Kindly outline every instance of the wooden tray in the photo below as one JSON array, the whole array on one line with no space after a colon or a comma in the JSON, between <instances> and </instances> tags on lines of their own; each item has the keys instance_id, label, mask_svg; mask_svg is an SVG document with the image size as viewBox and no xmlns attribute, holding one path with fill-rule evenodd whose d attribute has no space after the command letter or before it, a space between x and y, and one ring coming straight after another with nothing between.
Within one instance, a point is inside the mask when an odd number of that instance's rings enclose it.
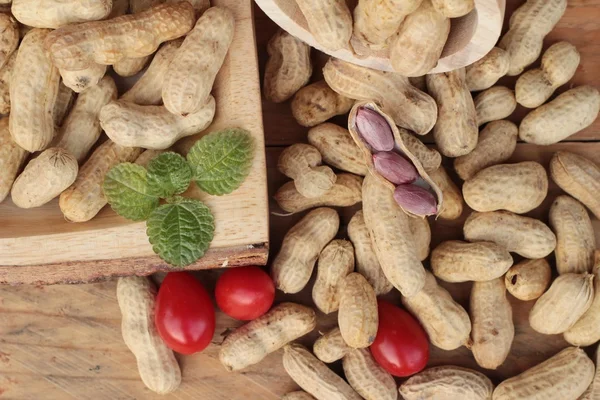
<instances>
[{"instance_id":1,"label":"wooden tray","mask_svg":"<svg viewBox=\"0 0 600 400\"><path fill-rule=\"evenodd\" d=\"M145 223L133 223L118 216L107 206L94 219L86 223L69 223L64 220L56 199L42 207L28 210L19 209L8 199L0 205L0 283L18 284L27 283L46 284L88 282L110 277L136 274L146 275L156 271L173 269L154 254L146 236ZM217 112L214 122L204 133L238 125L250 131L256 141L256 152L251 174L240 189L227 196L215 197L201 193L193 184L186 194L205 201L215 215L216 227L214 240L205 257L185 269L201 269L254 264L265 265L268 253L268 209L263 125L257 57L251 0L213 0L212 5L228 7L235 14L236 26L234 39L224 64L216 80L213 92L217 102ZM184 139L175 147L185 153L200 135Z\"/></svg>"},{"instance_id":2,"label":"wooden tray","mask_svg":"<svg viewBox=\"0 0 600 400\"><path fill-rule=\"evenodd\" d=\"M469 65L481 58L491 50L498 40L502 27L505 9L506 0L475 0L476 8L470 13L462 17L453 19L450 35L438 64L430 73L446 72ZM255 0L258 6L275 22L283 29L311 46L340 59L374 69L393 71L386 51L373 51L363 46L358 46L353 39L352 44L361 56L356 55L351 49L343 49L335 51L327 51L316 41L310 32L305 18L294 0ZM351 8L358 2L355 0L347 0Z\"/></svg>"}]
</instances>

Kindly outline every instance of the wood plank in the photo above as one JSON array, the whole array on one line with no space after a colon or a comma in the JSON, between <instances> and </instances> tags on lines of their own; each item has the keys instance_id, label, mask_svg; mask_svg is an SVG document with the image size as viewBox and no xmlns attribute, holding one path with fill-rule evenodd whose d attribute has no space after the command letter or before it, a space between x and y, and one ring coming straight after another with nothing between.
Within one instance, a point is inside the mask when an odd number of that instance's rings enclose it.
<instances>
[{"instance_id":1,"label":"wood plank","mask_svg":"<svg viewBox=\"0 0 600 400\"><path fill-rule=\"evenodd\" d=\"M0 394L8 398L81 399L212 399L216 400L257 399L274 400L297 387L286 374L281 364L281 351L272 354L259 364L237 373L227 373L218 360L218 350L226 332L241 323L217 312L217 327L212 343L204 353L188 356L178 356L184 375L182 386L172 395L158 396L150 392L139 379L134 358L123 343L120 332L120 316L113 281L82 285L29 286L0 286ZM567 345L560 335L546 336L532 331L528 323L528 313L534 302L521 302L511 297L516 327L515 341L508 359L497 371L484 371L496 382L514 375L554 354ZM534 160L547 166L551 155L558 150L573 151L600 163L600 143L562 143L545 147L519 144L511 161ZM463 347L454 351L443 351L432 346L430 365L453 364L479 369L468 349ZM434 246L442 240L462 238L461 227L468 210L461 219L454 221L431 221ZM286 217L273 215L271 224L272 256L277 253L285 233L304 213ZM277 172L276 163L282 148L270 148L266 151L270 196L288 179ZM318 328L299 341L309 346L323 332L337 324L336 314L324 315L318 312ZM276 302L293 301L310 305L312 284L315 278L314 274L304 291L294 295L277 294ZM547 222L547 214L551 201L562 191L551 182L547 199L540 207L528 214ZM468 307L470 284L444 284L457 301ZM222 270L208 270L195 273L211 293ZM339 237L345 237L345 226L360 205L340 210L343 222ZM394 291L385 297L399 305L399 293ZM594 226L600 248L600 221L594 219ZM331 365L336 372L341 373L340 362ZM271 201L271 209L276 210L275 204Z\"/></svg>"},{"instance_id":2,"label":"wood plank","mask_svg":"<svg viewBox=\"0 0 600 400\"><path fill-rule=\"evenodd\" d=\"M155 255L147 238L145 223L133 223L120 217L107 207L95 218L85 223L70 223L64 220L57 200L35 209L18 209L9 199L0 205L0 283L18 284L25 283L87 282L109 277L131 274L148 274L156 271L173 269ZM232 45L216 80L213 92L217 102L217 114L212 125L201 134L186 138L177 144L177 149L184 152L202 135L228 127L241 127L247 129L255 140L255 156L249 177L239 189L227 196L212 196L202 193L193 183L186 195L203 200L210 208L216 220L215 236L206 257L185 269L202 269L229 265L266 264L268 252L268 205L266 197L266 181L263 125L261 118L260 93L251 0L215 0L212 5L227 6L235 15L236 29Z\"/></svg>"},{"instance_id":3,"label":"wood plank","mask_svg":"<svg viewBox=\"0 0 600 400\"><path fill-rule=\"evenodd\" d=\"M597 72L597 66L600 62L600 42L598 38L600 15L600 0L573 0L568 2L568 9L553 31L546 38L544 42L544 50L556 42L563 40L567 40L577 47L581 54L581 63L574 78L570 82L558 89L556 93L561 93L573 86L585 84L600 87L600 76ZM299 142L306 142L306 134L308 129L298 125L291 114L289 101L279 104L271 103L263 98L263 108L267 146L288 145ZM267 60L266 45L271 36L277 31L278 27L255 5L255 10L257 23L260 28L257 32L257 39L261 72ZM587 141L600 140L600 118L590 127L568 138L569 141ZM313 50L313 63L315 70L312 82L321 79L321 68L327 59L323 53ZM524 1L518 0L508 0L505 14L509 16ZM528 111L520 105L510 119L516 122L520 121ZM498 83L514 89L515 77L507 77ZM345 126L347 122L343 117L337 117L333 121L341 126ZM508 18L505 18L504 32L508 29ZM431 143L432 139L429 135L426 140ZM532 67L540 65L538 60Z\"/></svg>"}]
</instances>

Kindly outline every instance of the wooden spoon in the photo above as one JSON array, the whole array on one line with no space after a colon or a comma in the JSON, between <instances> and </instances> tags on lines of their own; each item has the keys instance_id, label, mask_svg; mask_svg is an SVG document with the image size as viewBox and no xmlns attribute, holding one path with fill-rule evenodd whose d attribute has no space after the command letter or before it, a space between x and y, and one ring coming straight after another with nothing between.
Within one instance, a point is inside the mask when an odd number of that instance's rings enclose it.
<instances>
[{"instance_id":1,"label":"wooden spoon","mask_svg":"<svg viewBox=\"0 0 600 400\"><path fill-rule=\"evenodd\" d=\"M494 46L497 42L501 32L506 4L505 0L475 0L475 9L470 13L462 17L453 19L450 34L441 57L437 65L430 73L446 72L469 65L486 55ZM349 48L335 51L324 50L317 42L308 29L307 23L295 0L255 0L257 4L272 20L289 33L315 48L337 58L370 68L388 71L393 71L386 50L373 51L365 47L355 49L363 55L359 56ZM352 10L356 2L349 0L348 3ZM353 39L352 43L355 47L357 41Z\"/></svg>"}]
</instances>

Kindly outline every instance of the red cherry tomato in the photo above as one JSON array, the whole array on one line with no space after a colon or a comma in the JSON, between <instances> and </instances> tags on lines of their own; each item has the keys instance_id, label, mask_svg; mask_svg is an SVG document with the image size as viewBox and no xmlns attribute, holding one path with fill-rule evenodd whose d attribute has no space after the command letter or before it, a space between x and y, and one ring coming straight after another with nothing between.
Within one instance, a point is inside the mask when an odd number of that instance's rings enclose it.
<instances>
[{"instance_id":1,"label":"red cherry tomato","mask_svg":"<svg viewBox=\"0 0 600 400\"><path fill-rule=\"evenodd\" d=\"M387 371L391 374L400 377L410 376L424 369L429 359L429 341L426 333L418 321L406 311L386 301L378 300L379 326L374 343L370 346L371 352L376 361Z\"/></svg>"},{"instance_id":2,"label":"red cherry tomato","mask_svg":"<svg viewBox=\"0 0 600 400\"><path fill-rule=\"evenodd\" d=\"M252 320L257 318L267 312L271 307L273 303L275 294L275 290L273 282L268 274L258 267L252 266L248 267L232 268L224 272L220 277L216 284L215 295L217 304L222 311L233 318L240 320Z\"/></svg>"},{"instance_id":3,"label":"red cherry tomato","mask_svg":"<svg viewBox=\"0 0 600 400\"><path fill-rule=\"evenodd\" d=\"M179 353L190 354L204 350L210 343L215 331L215 312L211 298L203 286L194 276L187 272L170 272L165 278L158 291L155 314L155 323L159 334L168 347Z\"/></svg>"}]
</instances>

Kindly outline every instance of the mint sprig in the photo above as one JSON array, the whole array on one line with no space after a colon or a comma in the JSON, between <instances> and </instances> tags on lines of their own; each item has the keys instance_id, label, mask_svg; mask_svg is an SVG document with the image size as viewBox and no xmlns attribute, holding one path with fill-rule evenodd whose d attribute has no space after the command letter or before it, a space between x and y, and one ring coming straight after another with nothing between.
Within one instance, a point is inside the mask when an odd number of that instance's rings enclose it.
<instances>
[{"instance_id":1,"label":"mint sprig","mask_svg":"<svg viewBox=\"0 0 600 400\"><path fill-rule=\"evenodd\" d=\"M254 151L254 141L247 131L240 129L228 129L206 135L191 148L187 156L187 160L194 170L194 179L199 188L210 194L219 196L233 192L240 186L249 174L253 159Z\"/></svg>"},{"instance_id":2,"label":"mint sprig","mask_svg":"<svg viewBox=\"0 0 600 400\"><path fill-rule=\"evenodd\" d=\"M167 198L186 191L192 178L192 170L185 158L178 154L173 152L167 152L159 155L150 161L147 168L148 172L148 189L150 193L162 198Z\"/></svg>"},{"instance_id":3,"label":"mint sprig","mask_svg":"<svg viewBox=\"0 0 600 400\"><path fill-rule=\"evenodd\" d=\"M149 192L146 169L142 166L130 163L121 163L112 168L105 177L103 188L107 200L115 212L128 219L135 221L139 221L147 219L150 214L159 204L159 198Z\"/></svg>"},{"instance_id":4,"label":"mint sprig","mask_svg":"<svg viewBox=\"0 0 600 400\"><path fill-rule=\"evenodd\" d=\"M205 254L214 235L214 219L208 207L198 200L186 198L178 196L174 198L167 204L161 205L152 213L147 221L147 234L155 252L164 260L170 264L181 267L193 263Z\"/></svg>"},{"instance_id":5,"label":"mint sprig","mask_svg":"<svg viewBox=\"0 0 600 400\"><path fill-rule=\"evenodd\" d=\"M254 153L253 139L247 131L236 128L212 133L197 141L188 154L187 160L175 152L164 152L149 162L147 169L140 165L129 163L122 163L115 166L106 174L103 186L104 193L113 210L123 217L136 221L147 220L147 235L154 251L164 260L170 264L181 267L192 264L204 255L213 239L215 227L214 217L207 206L199 200L177 196L186 191L192 178L202 190L213 195L222 195L230 193L238 188L250 172ZM166 204L160 205L160 199L166 199Z\"/></svg>"}]
</instances>

